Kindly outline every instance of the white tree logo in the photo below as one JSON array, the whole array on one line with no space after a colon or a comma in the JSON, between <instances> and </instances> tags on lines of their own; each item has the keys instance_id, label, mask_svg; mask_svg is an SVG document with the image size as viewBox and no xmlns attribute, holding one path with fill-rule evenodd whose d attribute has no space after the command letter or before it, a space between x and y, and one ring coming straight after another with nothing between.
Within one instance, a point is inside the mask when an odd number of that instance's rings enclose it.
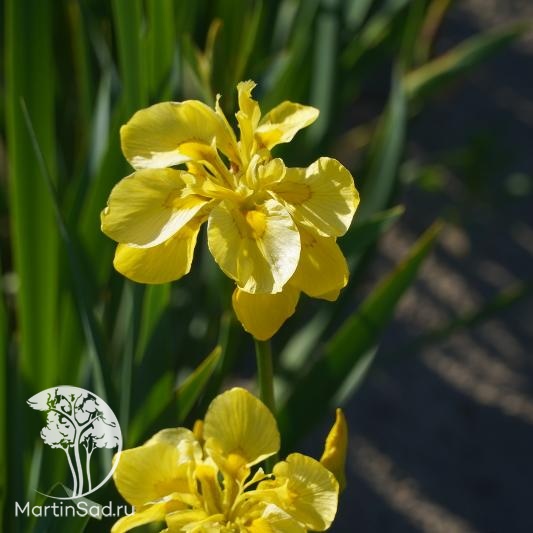
<instances>
[{"instance_id":1,"label":"white tree logo","mask_svg":"<svg viewBox=\"0 0 533 533\"><path fill-rule=\"evenodd\" d=\"M105 478L95 485L91 475L91 459L94 451L105 448L114 449L119 453L122 449L122 435L117 418L108 405L94 393L81 388L70 386L59 386L42 391L30 398L27 402L32 408L46 413L46 425L41 431L40 435L44 442L52 448L61 449L65 453L73 481L72 496L64 497L47 496L58 499L73 499L88 495L104 485L110 478L118 463L116 460Z\"/></svg>"}]
</instances>

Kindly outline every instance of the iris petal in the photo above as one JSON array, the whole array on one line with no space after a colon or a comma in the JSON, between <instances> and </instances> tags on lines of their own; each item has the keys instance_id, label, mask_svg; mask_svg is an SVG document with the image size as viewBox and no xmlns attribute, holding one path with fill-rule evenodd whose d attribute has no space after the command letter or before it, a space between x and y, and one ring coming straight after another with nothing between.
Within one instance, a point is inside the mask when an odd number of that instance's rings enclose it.
<instances>
[{"instance_id":1,"label":"iris petal","mask_svg":"<svg viewBox=\"0 0 533 533\"><path fill-rule=\"evenodd\" d=\"M273 504L266 505L266 507L261 518L255 520L247 530L251 533L307 533L307 530L289 515Z\"/></svg>"},{"instance_id":2,"label":"iris petal","mask_svg":"<svg viewBox=\"0 0 533 533\"><path fill-rule=\"evenodd\" d=\"M139 247L149 247L161 244L177 232L186 224L205 206L209 203L210 199L189 193L185 179L192 177L183 171L168 169L150 170L138 171L120 181L113 189L110 195L107 208L101 214L102 231L117 242L124 243Z\"/></svg>"},{"instance_id":3,"label":"iris petal","mask_svg":"<svg viewBox=\"0 0 533 533\"><path fill-rule=\"evenodd\" d=\"M296 168L288 168L282 181L272 186L272 190L284 201L288 209L298 222L326 236L341 236L346 232L350 225L359 201L359 196L353 182L353 178L348 170L337 161L323 156L306 169Z\"/></svg>"},{"instance_id":4,"label":"iris petal","mask_svg":"<svg viewBox=\"0 0 533 533\"><path fill-rule=\"evenodd\" d=\"M278 144L290 142L298 131L312 124L317 118L319 114L319 110L310 106L306 106L288 101L285 101L274 108L264 116L256 130L256 136L261 146L271 149Z\"/></svg>"},{"instance_id":5,"label":"iris petal","mask_svg":"<svg viewBox=\"0 0 533 533\"><path fill-rule=\"evenodd\" d=\"M183 428L164 430L158 433L142 446L123 451L117 458L119 462L113 475L116 486L123 497L131 504L137 507L163 498L174 492L185 492L188 488L188 482L186 472L187 464L201 456L201 450L192 432Z\"/></svg>"},{"instance_id":6,"label":"iris petal","mask_svg":"<svg viewBox=\"0 0 533 533\"><path fill-rule=\"evenodd\" d=\"M211 211L208 223L208 244L215 261L228 276L236 281L239 287L250 293L279 293L297 268L300 251L300 236L292 218L283 206L275 200L268 200L262 204L248 210L230 202L222 202Z\"/></svg>"},{"instance_id":7,"label":"iris petal","mask_svg":"<svg viewBox=\"0 0 533 533\"><path fill-rule=\"evenodd\" d=\"M190 271L200 225L198 221L192 220L166 241L156 246L148 248L142 248L132 247L122 243L118 245L113 263L116 270L128 278L139 283L154 284L170 282L179 279Z\"/></svg>"},{"instance_id":8,"label":"iris petal","mask_svg":"<svg viewBox=\"0 0 533 533\"><path fill-rule=\"evenodd\" d=\"M278 501L277 505L299 522L309 529L315 531L323 531L329 528L336 514L338 497L338 484L333 474L313 458L297 453L288 456L286 460L276 464L274 468L275 481L261 483L259 487L260 493L262 486L278 486L277 495Z\"/></svg>"},{"instance_id":9,"label":"iris petal","mask_svg":"<svg viewBox=\"0 0 533 533\"><path fill-rule=\"evenodd\" d=\"M320 298L324 295L337 294L339 290L346 286L349 275L347 264L342 252L333 237L325 237L314 234L300 227L301 245L301 251L299 264L289 283L312 297Z\"/></svg>"},{"instance_id":10,"label":"iris petal","mask_svg":"<svg viewBox=\"0 0 533 533\"><path fill-rule=\"evenodd\" d=\"M208 106L196 100L189 100L182 102L167 102L159 103L136 112L126 125L122 126L120 133L123 153L133 167L137 169L146 168L161 168L178 165L190 160L190 156L180 152L179 148L182 143L199 143L209 145L215 140L217 147L223 151L229 158L237 157L235 140L229 134L225 125L219 116Z\"/></svg>"},{"instance_id":11,"label":"iris petal","mask_svg":"<svg viewBox=\"0 0 533 533\"><path fill-rule=\"evenodd\" d=\"M232 300L235 313L238 319L246 330L258 340L266 340L272 337L279 329L282 325L295 311L299 297L300 291L289 285L285 285L282 292L274 294L250 294L238 288L235 289Z\"/></svg>"},{"instance_id":12,"label":"iris petal","mask_svg":"<svg viewBox=\"0 0 533 533\"><path fill-rule=\"evenodd\" d=\"M337 407L336 414L336 420L327 437L323 454L320 460L321 464L334 474L339 483L340 491L344 490L346 483L345 467L348 442L348 429L345 417L341 409Z\"/></svg>"},{"instance_id":13,"label":"iris petal","mask_svg":"<svg viewBox=\"0 0 533 533\"><path fill-rule=\"evenodd\" d=\"M167 502L161 502L156 504L150 505L145 508L135 512L134 514L128 515L123 517L114 524L111 530L111 533L124 533L142 525L154 522L163 521L167 512Z\"/></svg>"},{"instance_id":14,"label":"iris petal","mask_svg":"<svg viewBox=\"0 0 533 533\"><path fill-rule=\"evenodd\" d=\"M254 133L260 119L261 113L258 103L251 97L251 93L256 85L254 81L249 80L244 82L240 82L237 86L239 107L239 110L236 115L240 131L240 141L243 155L246 159L243 163L247 163L251 157L254 150Z\"/></svg>"},{"instance_id":15,"label":"iris petal","mask_svg":"<svg viewBox=\"0 0 533 533\"><path fill-rule=\"evenodd\" d=\"M254 396L242 388L234 388L217 396L211 403L207 411L204 422L204 437L208 448L211 440L226 458L234 457L236 463L240 457L248 467L260 462L279 451L280 437L274 417L267 407Z\"/></svg>"}]
</instances>

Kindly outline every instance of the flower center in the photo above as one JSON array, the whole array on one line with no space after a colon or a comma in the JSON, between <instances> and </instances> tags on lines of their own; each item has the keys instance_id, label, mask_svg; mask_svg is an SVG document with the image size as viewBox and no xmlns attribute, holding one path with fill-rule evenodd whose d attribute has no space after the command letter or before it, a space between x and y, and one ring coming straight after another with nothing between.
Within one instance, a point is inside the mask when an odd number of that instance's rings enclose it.
<instances>
[{"instance_id":1,"label":"flower center","mask_svg":"<svg viewBox=\"0 0 533 533\"><path fill-rule=\"evenodd\" d=\"M252 234L255 239L260 239L264 234L266 230L266 216L263 212L255 210L251 210L246 212L245 218L252 231Z\"/></svg>"}]
</instances>

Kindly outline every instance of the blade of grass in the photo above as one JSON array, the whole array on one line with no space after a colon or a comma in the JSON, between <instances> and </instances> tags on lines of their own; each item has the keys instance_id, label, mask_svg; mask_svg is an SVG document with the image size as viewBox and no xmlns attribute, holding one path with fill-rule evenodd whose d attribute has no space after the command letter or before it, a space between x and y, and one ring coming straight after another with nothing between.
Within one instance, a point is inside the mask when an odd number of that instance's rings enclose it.
<instances>
[{"instance_id":1,"label":"blade of grass","mask_svg":"<svg viewBox=\"0 0 533 533\"><path fill-rule=\"evenodd\" d=\"M435 223L422 236L412 248L407 256L394 271L379 284L352 315L346 320L325 346L322 357L317 360L308 373L298 381L280 413L279 419L281 431L287 445L291 446L302 436L332 407L331 400L344 384L347 377L355 370L360 372L368 367L368 354L377 346L380 336L392 317L399 300L413 282L422 263L429 252L441 228L441 223Z\"/></svg>"},{"instance_id":2,"label":"blade of grass","mask_svg":"<svg viewBox=\"0 0 533 533\"><path fill-rule=\"evenodd\" d=\"M128 427L130 416L131 393L134 358L141 321L143 297L145 286L127 281L123 285L122 297L123 301L123 305L121 309L120 317L124 323L123 328L123 344L121 356L120 401L119 420L121 427Z\"/></svg>"},{"instance_id":3,"label":"blade of grass","mask_svg":"<svg viewBox=\"0 0 533 533\"><path fill-rule=\"evenodd\" d=\"M86 338L88 351L92 364L93 376L96 392L100 397L106 400L107 394L106 380L105 375L109 380L109 374L102 371L102 363L104 350L96 320L93 314L90 302L88 285L72 239L66 225L59 205L55 188L38 141L25 103L22 100L21 105L24 122L27 128L33 150L37 159L38 167L47 188L46 197L51 199L57 224L66 249L73 281L73 288Z\"/></svg>"},{"instance_id":4,"label":"blade of grass","mask_svg":"<svg viewBox=\"0 0 533 533\"><path fill-rule=\"evenodd\" d=\"M351 272L355 265L364 252L370 247L375 244L380 236L391 227L404 212L405 208L400 205L385 211L373 214L358 224L353 225L347 233L339 240L339 244L348 260Z\"/></svg>"},{"instance_id":5,"label":"blade of grass","mask_svg":"<svg viewBox=\"0 0 533 533\"><path fill-rule=\"evenodd\" d=\"M6 117L7 155L9 162L9 194L14 262L20 281L17 304L21 372L34 391L56 384L60 370L57 364L57 347L58 251L58 233L54 218L54 209L44 181L35 179L35 170L38 166L36 155L30 150L31 140L21 112L20 99L24 98L35 121L35 130L52 173L56 176L54 109L54 78L49 73L53 72L51 3L46 1L36 3L23 0L5 0Z\"/></svg>"},{"instance_id":6,"label":"blade of grass","mask_svg":"<svg viewBox=\"0 0 533 533\"><path fill-rule=\"evenodd\" d=\"M150 75L148 79L150 96L154 96L159 94L162 88L169 77L173 63L176 44L176 39L174 21L174 7L176 3L172 0L159 0L155 2L147 2L146 6L148 22L149 26L147 38L147 56Z\"/></svg>"},{"instance_id":7,"label":"blade of grass","mask_svg":"<svg viewBox=\"0 0 533 533\"><path fill-rule=\"evenodd\" d=\"M155 384L145 398L141 409L132 418L125 432L126 447L138 445L168 405L170 400L174 395L174 375L169 371L162 375L160 379Z\"/></svg>"},{"instance_id":8,"label":"blade of grass","mask_svg":"<svg viewBox=\"0 0 533 533\"><path fill-rule=\"evenodd\" d=\"M393 21L404 8L408 5L411 0L388 0L382 8L376 13L369 20L360 31L356 33L354 37L342 53L341 60L342 65L347 69L353 69L362 57L369 51L376 48L386 39L389 34L391 27Z\"/></svg>"},{"instance_id":9,"label":"blade of grass","mask_svg":"<svg viewBox=\"0 0 533 533\"><path fill-rule=\"evenodd\" d=\"M308 97L310 66L307 59L312 49L312 34L308 29L312 27L319 5L319 0L307 0L299 2L294 25L292 29L289 46L281 52L281 57L278 57L278 62L274 61L271 70L267 72L265 77L264 92L261 100L263 109L267 111L284 100L305 101Z\"/></svg>"},{"instance_id":10,"label":"blade of grass","mask_svg":"<svg viewBox=\"0 0 533 533\"><path fill-rule=\"evenodd\" d=\"M221 348L217 346L211 353L183 382L174 393L174 376L170 373L164 374L153 387L145 402L132 419L128 429L128 443L136 444L169 406L175 403L177 413L176 424L183 423L198 400L203 393L208 382L219 363L221 352Z\"/></svg>"},{"instance_id":11,"label":"blade of grass","mask_svg":"<svg viewBox=\"0 0 533 533\"><path fill-rule=\"evenodd\" d=\"M352 292L348 287L341 295L336 306L324 306L294 334L288 340L279 356L279 367L285 375L291 379L307 369L306 365L310 360L319 343L321 337L334 321L341 316L346 304L352 297ZM341 240L339 244L347 258L352 274L362 256L397 219L404 211L403 206L398 206L389 210L375 214L359 225L354 225L350 230ZM281 375L279 390L286 394L290 385ZM283 395L280 395L280 403Z\"/></svg>"},{"instance_id":12,"label":"blade of grass","mask_svg":"<svg viewBox=\"0 0 533 533\"><path fill-rule=\"evenodd\" d=\"M427 62L429 58L433 44L439 29L448 10L451 6L454 0L432 0L428 8L422 28L420 37L415 52L415 63L420 64Z\"/></svg>"},{"instance_id":13,"label":"blade of grass","mask_svg":"<svg viewBox=\"0 0 533 533\"><path fill-rule=\"evenodd\" d=\"M217 367L221 354L221 347L217 346L211 353L196 369L193 373L189 375L183 383L179 387L176 393L177 417L179 423L182 423L186 418L203 392L211 376Z\"/></svg>"},{"instance_id":14,"label":"blade of grass","mask_svg":"<svg viewBox=\"0 0 533 533\"><path fill-rule=\"evenodd\" d=\"M308 142L312 145L317 144L324 136L330 123L333 101L336 96L335 89L337 67L338 48L339 22L338 14L334 9L336 5L329 2L329 9L322 12L317 16L314 45L313 63L310 104L320 109L320 114L317 120L306 132Z\"/></svg>"},{"instance_id":15,"label":"blade of grass","mask_svg":"<svg viewBox=\"0 0 533 533\"><path fill-rule=\"evenodd\" d=\"M406 101L402 83L399 78L399 74L395 74L388 106L382 123L378 129L374 142L370 149L369 159L361 192L362 202L356 214L355 223L359 224L363 222L376 212L386 208L390 199L395 186L397 173L404 145L407 118L406 113Z\"/></svg>"},{"instance_id":16,"label":"blade of grass","mask_svg":"<svg viewBox=\"0 0 533 533\"><path fill-rule=\"evenodd\" d=\"M205 411L212 400L219 392L224 380L232 370L238 358L238 353L243 330L235 318L233 311L227 310L221 315L218 344L221 348L221 353L218 364L207 386L200 403L200 412Z\"/></svg>"},{"instance_id":17,"label":"blade of grass","mask_svg":"<svg viewBox=\"0 0 533 533\"><path fill-rule=\"evenodd\" d=\"M349 30L353 31L359 27L362 23L375 2L375 0L350 0L345 3L345 23Z\"/></svg>"},{"instance_id":18,"label":"blade of grass","mask_svg":"<svg viewBox=\"0 0 533 533\"><path fill-rule=\"evenodd\" d=\"M0 516L4 517L4 509L6 505L8 483L7 471L8 465L8 447L7 434L8 422L7 418L9 401L6 378L8 369L8 340L7 317L3 293L0 296ZM4 274L0 267L0 277Z\"/></svg>"},{"instance_id":19,"label":"blade of grass","mask_svg":"<svg viewBox=\"0 0 533 533\"><path fill-rule=\"evenodd\" d=\"M125 111L127 115L133 114L138 109L147 105L148 101L148 83L149 77L145 75L147 64L145 53L146 50L142 38L143 12L141 0L112 0L113 14L113 25L116 31L117 44L121 79L122 98L125 105Z\"/></svg>"},{"instance_id":20,"label":"blade of grass","mask_svg":"<svg viewBox=\"0 0 533 533\"><path fill-rule=\"evenodd\" d=\"M135 361L137 364L141 362L145 353L146 348L149 342L150 338L170 300L170 284L162 284L160 285L151 285L146 287L142 307L142 319L140 323L140 329L135 352Z\"/></svg>"},{"instance_id":21,"label":"blade of grass","mask_svg":"<svg viewBox=\"0 0 533 533\"><path fill-rule=\"evenodd\" d=\"M532 27L532 23L520 23L469 38L443 55L407 74L404 81L406 95L410 101L423 101L452 81L463 75L471 72L473 68L490 58L513 42L525 32Z\"/></svg>"},{"instance_id":22,"label":"blade of grass","mask_svg":"<svg viewBox=\"0 0 533 533\"><path fill-rule=\"evenodd\" d=\"M414 62L421 31L427 7L428 0L414 0L410 5L406 18L402 38L400 53L400 61L404 70L410 69Z\"/></svg>"}]
</instances>

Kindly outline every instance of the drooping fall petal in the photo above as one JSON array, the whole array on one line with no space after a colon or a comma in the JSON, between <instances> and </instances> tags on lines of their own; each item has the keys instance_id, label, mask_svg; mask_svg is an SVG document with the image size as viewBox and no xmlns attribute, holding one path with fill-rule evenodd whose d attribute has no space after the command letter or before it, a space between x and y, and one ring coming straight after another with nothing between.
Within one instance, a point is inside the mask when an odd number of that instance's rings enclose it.
<instances>
[{"instance_id":1,"label":"drooping fall petal","mask_svg":"<svg viewBox=\"0 0 533 533\"><path fill-rule=\"evenodd\" d=\"M187 274L190 270L193 259L194 251L200 227L199 221L193 220L185 225L176 233L164 242L156 246L148 248L137 248L122 244L118 245L113 262L115 269L126 277L138 283L155 284L170 282L178 279Z\"/></svg>"},{"instance_id":2,"label":"drooping fall petal","mask_svg":"<svg viewBox=\"0 0 533 533\"><path fill-rule=\"evenodd\" d=\"M285 101L274 108L264 116L256 130L256 137L261 145L271 149L278 144L290 142L294 137L298 131L312 124L317 118L319 114L319 110L313 107Z\"/></svg>"},{"instance_id":3,"label":"drooping fall petal","mask_svg":"<svg viewBox=\"0 0 533 533\"><path fill-rule=\"evenodd\" d=\"M214 446L230 461L251 466L260 462L277 452L280 446L280 438L275 419L269 409L253 395L241 388L234 388L216 397L209 406L204 421L204 436L207 447Z\"/></svg>"},{"instance_id":4,"label":"drooping fall petal","mask_svg":"<svg viewBox=\"0 0 533 533\"><path fill-rule=\"evenodd\" d=\"M126 501L135 506L142 506L149 502L154 502L175 492L184 492L188 490L188 483L186 473L187 464L201 457L201 450L192 432L184 428L162 430L143 445L138 447L123 451L116 459L119 463L113 475L117 488ZM178 468L180 464L184 467Z\"/></svg>"},{"instance_id":5,"label":"drooping fall petal","mask_svg":"<svg viewBox=\"0 0 533 533\"><path fill-rule=\"evenodd\" d=\"M179 147L185 143L197 143L210 145L214 139L218 147L230 157L236 157L236 149L235 140L229 134L221 118L207 105L195 100L189 100L182 102L167 102L159 103L139 111L121 128L121 142L123 153L133 167L137 169L148 168L163 168L181 164L191 159L189 155L181 153Z\"/></svg>"},{"instance_id":6,"label":"drooping fall petal","mask_svg":"<svg viewBox=\"0 0 533 533\"><path fill-rule=\"evenodd\" d=\"M185 180L189 175L181 171L170 169L149 170L138 171L120 181L113 189L108 200L108 205L101 214L102 231L117 242L142 247L150 247L163 243L190 221L210 200L189 192Z\"/></svg>"},{"instance_id":7,"label":"drooping fall petal","mask_svg":"<svg viewBox=\"0 0 533 533\"><path fill-rule=\"evenodd\" d=\"M295 311L298 302L300 291L287 283L281 292L274 294L250 294L238 288L235 289L232 299L233 307L237 317L243 326L245 330L252 334L257 340L266 340L272 337L279 329L282 325Z\"/></svg>"},{"instance_id":8,"label":"drooping fall petal","mask_svg":"<svg viewBox=\"0 0 533 533\"><path fill-rule=\"evenodd\" d=\"M148 505L144 508L140 509L131 515L127 515L118 520L113 526L110 533L124 533L140 526L154 522L163 521L168 511L168 507L167 502L160 502L152 505Z\"/></svg>"},{"instance_id":9,"label":"drooping fall petal","mask_svg":"<svg viewBox=\"0 0 533 533\"><path fill-rule=\"evenodd\" d=\"M325 237L315 234L300 227L301 247L300 259L296 270L290 281L291 284L312 297L320 298L324 295L334 294L347 285L349 274L347 263L334 237Z\"/></svg>"},{"instance_id":10,"label":"drooping fall petal","mask_svg":"<svg viewBox=\"0 0 533 533\"><path fill-rule=\"evenodd\" d=\"M306 169L296 168L287 168L285 177L280 183L273 185L272 189L285 203L296 221L326 236L341 236L346 232L350 225L359 201L359 196L349 171L337 161L323 156Z\"/></svg>"},{"instance_id":11,"label":"drooping fall petal","mask_svg":"<svg viewBox=\"0 0 533 533\"><path fill-rule=\"evenodd\" d=\"M246 210L230 202L222 202L211 211L208 223L208 242L209 248L216 262L227 275L236 281L239 287L250 293L279 293L297 268L300 251L300 236L293 219L282 205L274 200L268 200L252 209Z\"/></svg>"}]
</instances>

